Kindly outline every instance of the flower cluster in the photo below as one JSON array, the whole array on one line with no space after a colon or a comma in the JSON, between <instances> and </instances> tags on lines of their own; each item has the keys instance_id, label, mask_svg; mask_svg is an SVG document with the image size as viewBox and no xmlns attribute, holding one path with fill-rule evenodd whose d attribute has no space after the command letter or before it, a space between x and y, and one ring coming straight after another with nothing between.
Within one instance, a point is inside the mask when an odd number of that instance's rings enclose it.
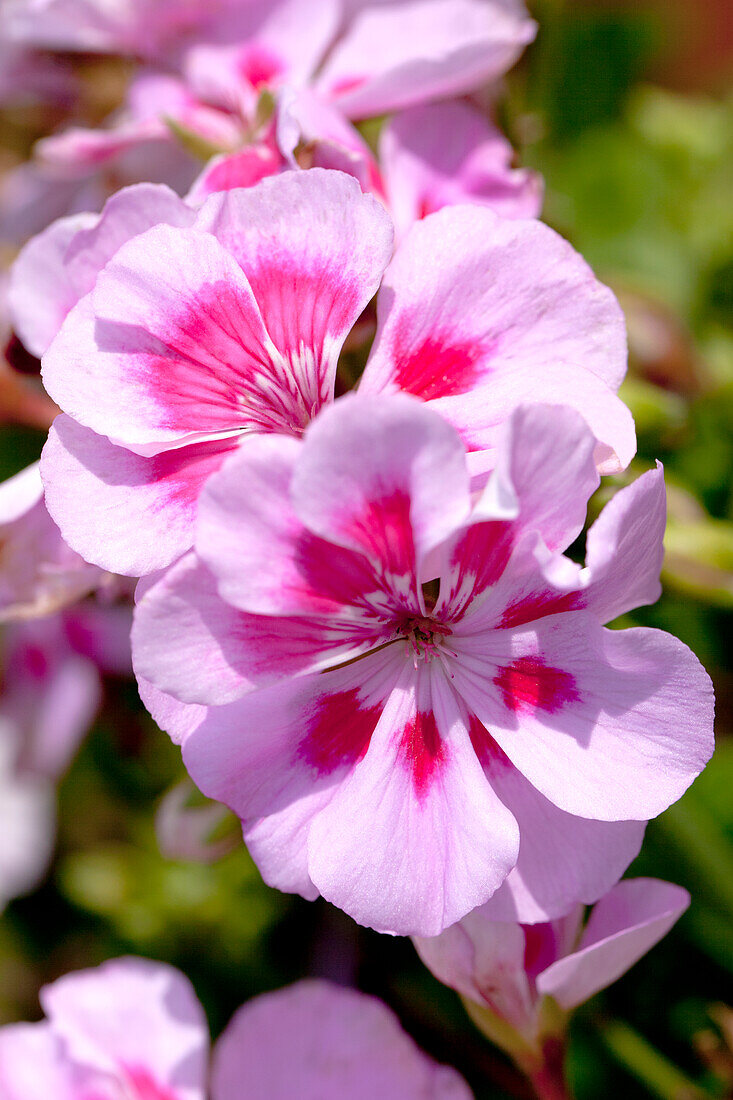
<instances>
[{"instance_id":1,"label":"flower cluster","mask_svg":"<svg viewBox=\"0 0 733 1100\"><path fill-rule=\"evenodd\" d=\"M28 798L11 813L11 835L48 813L50 789L98 706L95 664L124 670L127 612L109 601L136 578L132 657L143 701L178 745L195 785L240 817L245 841L267 884L312 899L320 895L376 931L413 936L428 966L516 1036L511 1054L541 1058L549 1001L567 1011L618 975L663 934L685 906L684 891L655 881L617 882L640 849L646 823L680 798L712 753L712 686L694 655L675 637L654 628L608 629L609 622L658 598L666 499L661 467L617 491L587 532L583 565L574 551L601 476L625 470L636 451L633 418L617 394L627 365L624 321L616 299L566 241L539 220L542 184L532 172L512 166L510 144L467 95L502 76L536 32L520 0L240 0L108 3L94 0L9 0L0 31L18 66L35 50L114 52L142 61L122 108L100 130L67 129L40 142L32 160L7 177L0 223L32 237L14 263L7 294L11 324L28 351L41 359L44 387L60 409L37 466L0 488L0 609L13 626L19 669L49 684L33 732L2 734L0 759ZM207 1037L200 1007L182 975L138 959L63 978L43 992L47 1022L0 1030L0 1095L15 1100L45 1096L199 1100L205 1095ZM416 1051L384 1008L358 994L307 984L244 1007L216 1046L211 1097L313 1094L466 1097L466 1084ZM375 150L354 123L390 113ZM58 639L51 658L31 636L37 616ZM28 886L0 864L0 899ZM271 1049L274 1016L287 1061ZM1 721L20 725L10 695ZM192 151L207 154L203 172L194 171ZM598 903L581 935L584 904ZM51 735L45 705L61 718Z\"/></svg>"}]
</instances>

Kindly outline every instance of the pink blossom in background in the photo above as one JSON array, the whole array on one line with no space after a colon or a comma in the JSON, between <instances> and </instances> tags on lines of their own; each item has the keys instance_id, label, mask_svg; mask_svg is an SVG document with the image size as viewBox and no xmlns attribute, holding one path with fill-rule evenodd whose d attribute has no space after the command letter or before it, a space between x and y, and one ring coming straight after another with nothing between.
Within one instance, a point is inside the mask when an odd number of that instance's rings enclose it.
<instances>
[{"instance_id":1,"label":"pink blossom in background","mask_svg":"<svg viewBox=\"0 0 733 1100\"><path fill-rule=\"evenodd\" d=\"M43 490L38 467L37 462L0 485L0 623L45 615L76 601L103 582L104 576L98 568L88 564L65 544L58 529L48 514L43 497Z\"/></svg>"},{"instance_id":2,"label":"pink blossom in background","mask_svg":"<svg viewBox=\"0 0 733 1100\"><path fill-rule=\"evenodd\" d=\"M78 86L68 66L60 60L23 47L9 41L3 31L2 22L0 22L0 105L3 109L14 108L28 104L49 104L56 108L70 106L78 93Z\"/></svg>"},{"instance_id":3,"label":"pink blossom in background","mask_svg":"<svg viewBox=\"0 0 733 1100\"><path fill-rule=\"evenodd\" d=\"M216 5L166 0L112 6L84 0L11 0L4 22L21 42L53 48L97 49L138 54L171 66L142 72L131 84L124 106L100 129L71 128L37 142L33 160L7 174L0 188L0 237L18 244L63 214L100 207L110 189L138 181L165 182L183 193L195 176L194 161L179 144L177 130L190 134L204 151L238 154L244 145L268 150L271 172L283 168L297 144L315 142L315 165L353 171L368 189L379 189L377 170L365 142L347 121L477 89L507 71L537 30L520 0L404 0L400 3L345 5L335 0L251 0L247 3L219 0ZM287 121L272 125L258 116L263 91L285 104ZM238 155L227 177L244 168ZM517 183L505 172L504 186L514 191Z\"/></svg>"},{"instance_id":4,"label":"pink blossom in background","mask_svg":"<svg viewBox=\"0 0 733 1100\"><path fill-rule=\"evenodd\" d=\"M415 221L446 206L470 202L485 204L503 217L530 218L539 217L542 201L542 180L535 172L511 167L513 152L510 144L497 128L488 122L482 112L462 100L410 108L386 123L380 135L380 163L389 207L399 236L405 233Z\"/></svg>"},{"instance_id":5,"label":"pink blossom in background","mask_svg":"<svg viewBox=\"0 0 733 1100\"><path fill-rule=\"evenodd\" d=\"M538 406L514 413L485 491L472 501L465 453L457 435L430 407L404 396L345 397L318 416L301 441L281 435L251 437L204 487L195 549L162 578L143 587L133 629L133 652L144 698L157 721L183 744L184 763L200 789L240 815L249 849L269 884L313 898L320 893L364 925L401 934L435 935L493 896L497 919L548 920L579 900L590 902L608 890L640 848L644 824L681 795L712 752L712 693L708 678L690 651L674 637L655 630L605 631L600 624L658 597L665 507L661 472L651 472L616 496L589 533L585 569L561 554L582 530L588 498L598 485L593 435L574 410Z\"/></svg>"},{"instance_id":6,"label":"pink blossom in background","mask_svg":"<svg viewBox=\"0 0 733 1100\"><path fill-rule=\"evenodd\" d=\"M263 180L253 188L211 196L195 214L172 194L149 188L130 189L111 200L99 223L68 239L71 222L60 223L23 250L10 289L17 329L32 348L47 348L43 361L44 384L66 414L56 420L42 459L47 503L65 538L85 559L117 572L140 576L166 566L191 546L199 489L227 455L254 432L300 435L318 411L333 400L336 366L342 343L380 284L377 337L359 387L364 394L403 390L422 398L457 428L472 454L472 471L483 474L493 465L496 434L517 403L528 400L569 402L579 409L599 438L595 457L603 471L625 467L635 450L633 421L615 392L626 369L624 321L615 299L567 243L540 222L502 220L484 207L448 207L414 227L392 261L392 226L384 209L341 172L312 169ZM34 272L53 285L44 311L35 310ZM166 223L142 232L155 218ZM53 331L70 308L55 340ZM70 301L89 289L72 309Z\"/></svg>"},{"instance_id":7,"label":"pink blossom in background","mask_svg":"<svg viewBox=\"0 0 733 1100\"><path fill-rule=\"evenodd\" d=\"M187 978L175 968L143 958L114 959L96 968L68 974L40 991L46 1020L33 1024L14 1024L0 1028L0 1097L4 1100L154 1100L293 1100L339 1100L347 1096L352 1100L470 1100L472 1094L458 1073L429 1059L402 1030L395 1016L377 999L321 981L304 981L249 1001L238 1010L214 1048L209 1088L209 1038L204 1013Z\"/></svg>"},{"instance_id":8,"label":"pink blossom in background","mask_svg":"<svg viewBox=\"0 0 733 1100\"><path fill-rule=\"evenodd\" d=\"M689 905L690 895L681 887L655 879L641 878L621 881L596 903L585 923L582 905L576 907L563 917L550 923L527 925L495 922L484 908L477 909L435 938L415 938L415 945L422 960L439 980L459 992L462 996L504 1021L527 1042L534 1045L541 1038L543 999L550 996L563 1011L571 1011L616 980L663 938Z\"/></svg>"},{"instance_id":9,"label":"pink blossom in background","mask_svg":"<svg viewBox=\"0 0 733 1100\"><path fill-rule=\"evenodd\" d=\"M209 1041L206 1018L187 977L170 966L135 957L112 960L96 968L72 973L41 989L40 999L47 1018L38 1024L12 1024L0 1029L0 1095L3 1100L118 1100L205 1100Z\"/></svg>"},{"instance_id":10,"label":"pink blossom in background","mask_svg":"<svg viewBox=\"0 0 733 1100\"><path fill-rule=\"evenodd\" d=\"M376 998L322 981L308 980L250 1000L237 1011L214 1050L212 1076L212 1100L293 1100L375 1100L471 1100L472 1093L457 1072L428 1058L403 1031L393 1013Z\"/></svg>"},{"instance_id":11,"label":"pink blossom in background","mask_svg":"<svg viewBox=\"0 0 733 1100\"><path fill-rule=\"evenodd\" d=\"M54 786L43 778L26 772L18 762L23 746L22 731L12 719L4 713L0 704L0 833L2 840L0 847L0 913L8 901L33 889L43 877L52 853L55 834ZM0 1096L5 1100L2 1090L2 1079L0 1075Z\"/></svg>"}]
</instances>

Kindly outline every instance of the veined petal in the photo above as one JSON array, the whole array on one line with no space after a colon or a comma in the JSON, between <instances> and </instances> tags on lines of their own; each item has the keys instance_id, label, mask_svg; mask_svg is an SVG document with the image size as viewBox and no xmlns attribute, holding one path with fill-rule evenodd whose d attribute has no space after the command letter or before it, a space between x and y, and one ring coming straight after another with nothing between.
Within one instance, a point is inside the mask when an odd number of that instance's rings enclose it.
<instances>
[{"instance_id":1,"label":"veined petal","mask_svg":"<svg viewBox=\"0 0 733 1100\"><path fill-rule=\"evenodd\" d=\"M390 220L380 202L362 193L357 181L341 172L313 169L286 173L266 179L252 188L212 195L200 210L196 227L213 234L236 259L248 281L261 312L268 333L280 356L276 364L276 380L284 393L291 389L303 412L302 428L324 403L332 401L337 357L347 334L376 291L392 252L393 234Z\"/></svg>"},{"instance_id":2,"label":"veined petal","mask_svg":"<svg viewBox=\"0 0 733 1100\"><path fill-rule=\"evenodd\" d=\"M712 754L713 693L709 678L689 649L674 637L656 629L605 630L589 612L570 612L546 617L518 630L478 631L473 637L453 635L450 642L458 655L451 669L456 690L520 771L553 804L571 814L600 821L643 820L656 816L681 796Z\"/></svg>"},{"instance_id":3,"label":"veined petal","mask_svg":"<svg viewBox=\"0 0 733 1100\"><path fill-rule=\"evenodd\" d=\"M626 370L626 341L623 315L613 293L599 282L581 256L556 233L538 221L502 219L485 207L453 205L413 225L386 272L378 301L378 332L360 387L367 393L397 387L428 400L470 393L500 374L530 369L537 380L557 365L583 368L615 391ZM562 389L559 385L555 401L563 403Z\"/></svg>"},{"instance_id":4,"label":"veined petal","mask_svg":"<svg viewBox=\"0 0 733 1100\"><path fill-rule=\"evenodd\" d=\"M384 708L365 755L346 776L326 808L315 818L309 836L309 867L312 880L323 895L361 923L395 934L436 935L492 895L516 862L519 838L516 822L492 790L475 755L456 700L441 668L422 663L416 671L402 656L403 674Z\"/></svg>"},{"instance_id":5,"label":"veined petal","mask_svg":"<svg viewBox=\"0 0 733 1100\"><path fill-rule=\"evenodd\" d=\"M519 859L503 884L483 908L486 919L493 921L517 921L525 925L550 921L563 916L578 902L590 905L613 886L639 852L647 823L635 821L609 822L582 819L559 810L533 787L512 764L487 730L473 717L469 727L473 746L493 788L517 820L520 836Z\"/></svg>"},{"instance_id":6,"label":"veined petal","mask_svg":"<svg viewBox=\"0 0 733 1100\"><path fill-rule=\"evenodd\" d=\"M310 428L292 480L291 490L294 509L305 524L321 537L366 555L394 589L415 600L422 561L466 519L469 511L468 480L464 452L456 433L438 417L407 396L373 397L350 395L322 413Z\"/></svg>"},{"instance_id":7,"label":"veined petal","mask_svg":"<svg viewBox=\"0 0 733 1100\"><path fill-rule=\"evenodd\" d=\"M372 644L382 633L375 621L375 611L387 599L371 564L360 554L319 538L304 525L293 509L289 492L293 471L304 448L300 441L280 436L254 436L243 441L240 450L208 484L201 498L196 550L215 575L221 596L236 607L258 614L336 616L344 623L353 622L353 645Z\"/></svg>"},{"instance_id":8,"label":"veined petal","mask_svg":"<svg viewBox=\"0 0 733 1100\"><path fill-rule=\"evenodd\" d=\"M198 443L145 458L113 443L63 414L55 420L42 454L41 466L49 512L67 541L84 559L117 573L140 576L167 566L191 547L199 493L207 478L216 471L234 443L230 438Z\"/></svg>"},{"instance_id":9,"label":"veined petal","mask_svg":"<svg viewBox=\"0 0 733 1100\"><path fill-rule=\"evenodd\" d=\"M282 890L298 892L311 899L318 894L309 872L308 837L313 824L349 773L366 752L383 705L397 682L404 657L392 647L345 667L315 676L305 677L257 691L226 707L212 707L196 729L188 732L184 745L184 763L202 792L226 804L243 820L245 840L267 883Z\"/></svg>"},{"instance_id":10,"label":"veined petal","mask_svg":"<svg viewBox=\"0 0 733 1100\"><path fill-rule=\"evenodd\" d=\"M231 702L259 686L321 669L358 656L365 648L354 642L347 627L337 621L255 615L238 610L220 598L213 575L190 553L148 588L137 604L132 638L135 669L140 677L183 702L217 705Z\"/></svg>"}]
</instances>

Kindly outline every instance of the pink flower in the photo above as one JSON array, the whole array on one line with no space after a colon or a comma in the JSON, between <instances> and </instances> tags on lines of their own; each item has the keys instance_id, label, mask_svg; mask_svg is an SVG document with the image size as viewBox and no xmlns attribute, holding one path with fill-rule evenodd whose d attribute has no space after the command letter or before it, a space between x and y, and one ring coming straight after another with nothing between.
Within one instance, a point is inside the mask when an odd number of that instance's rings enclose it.
<instances>
[{"instance_id":1,"label":"pink flower","mask_svg":"<svg viewBox=\"0 0 733 1100\"><path fill-rule=\"evenodd\" d=\"M119 958L92 969L66 975L40 992L47 1019L40 1023L10 1025L0 1029L0 1092L4 1100L158 1100L245 1100L310 1100L373 1100L470 1100L471 1092L455 1070L435 1064L419 1050L384 1004L369 996L320 981L305 981L250 1001L240 1008L214 1047L210 1092L207 1088L209 1040L204 1013L187 978L173 967L139 958Z\"/></svg>"},{"instance_id":2,"label":"pink flower","mask_svg":"<svg viewBox=\"0 0 733 1100\"><path fill-rule=\"evenodd\" d=\"M477 1019L490 1023L494 1017L508 1024L522 1045L536 1046L542 1040L547 997L565 1012L570 1012L599 991L612 984L665 935L690 904L689 894L683 888L658 880L641 878L621 881L597 902L584 926L582 906L576 906L569 914L550 923L527 925L495 922L484 908L477 909L435 938L417 938L414 943L422 960L437 977L482 1010Z\"/></svg>"},{"instance_id":3,"label":"pink flower","mask_svg":"<svg viewBox=\"0 0 733 1100\"><path fill-rule=\"evenodd\" d=\"M79 599L101 583L104 578L99 569L87 563L65 544L58 529L50 517L45 506L38 462L0 484L0 622L44 616Z\"/></svg>"},{"instance_id":4,"label":"pink flower","mask_svg":"<svg viewBox=\"0 0 733 1100\"><path fill-rule=\"evenodd\" d=\"M658 596L665 507L661 472L651 472L617 495L590 531L584 570L560 553L582 530L587 500L598 484L593 435L574 410L536 407L515 412L485 490L472 502L462 441L434 411L410 397L345 397L316 418L302 440L275 435L252 437L210 480L202 494L196 546L202 565L190 554L142 592L133 629L133 652L145 700L159 723L183 744L184 763L202 792L230 806L243 820L245 839L268 884L313 897L320 893L362 923L399 934L434 935L492 897L498 919L547 920L605 893L639 849L644 823L680 796L712 752L712 695L709 680L690 651L675 638L656 630L605 631L600 624Z\"/></svg>"},{"instance_id":5,"label":"pink flower","mask_svg":"<svg viewBox=\"0 0 733 1100\"><path fill-rule=\"evenodd\" d=\"M138 189L117 197L119 217L112 217L112 201L98 225L64 246L64 227L53 228L24 252L11 294L20 330L32 346L43 347L67 304L50 295L43 330L32 310L32 270L59 268L52 250L65 248L62 268L82 273L66 282L74 296L93 286L69 313L43 359L46 389L67 414L56 420L41 460L48 506L66 539L85 559L118 572L139 576L166 566L190 547L200 487L245 436L260 432L299 436L319 410L333 400L336 365L343 341L380 284L377 337L359 388L364 394L402 390L420 396L456 426L472 455L473 473L491 468L497 431L516 405L529 399L572 403L599 437L595 455L603 471L627 465L635 448L633 421L614 392L625 374L624 320L615 299L568 244L541 223L503 220L479 206L446 208L415 226L390 264L393 230L384 209L345 174L314 169L263 180L253 188L211 196L196 215L174 196ZM153 221L168 221L135 236L134 225Z\"/></svg>"}]
</instances>

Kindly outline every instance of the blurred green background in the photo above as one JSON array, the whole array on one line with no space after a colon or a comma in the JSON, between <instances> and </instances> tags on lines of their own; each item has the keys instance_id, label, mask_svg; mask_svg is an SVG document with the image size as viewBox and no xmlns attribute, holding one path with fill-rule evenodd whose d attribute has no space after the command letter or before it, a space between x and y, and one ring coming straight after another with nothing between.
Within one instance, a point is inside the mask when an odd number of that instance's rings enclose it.
<instances>
[{"instance_id":1,"label":"blurred green background","mask_svg":"<svg viewBox=\"0 0 733 1100\"><path fill-rule=\"evenodd\" d=\"M643 852L629 872L668 878L689 888L694 904L666 940L617 984L578 1013L571 1030L570 1075L579 1100L733 1096L733 996L733 745L731 727L733 564L733 102L725 86L731 63L730 3L564 3L540 0L531 6L542 28L536 43L508 78L500 115L522 162L543 172L547 189L545 219L572 241L621 299L630 325L631 370L621 393L636 416L640 450L629 477L663 460L670 490L664 596L658 605L623 620L671 630L695 650L714 678L718 702L717 753L688 795L649 827ZM131 684L109 680L102 715L61 785L57 855L46 881L33 895L11 903L0 920L0 1022L38 1017L37 987L62 973L127 951L169 960L191 976L217 1034L233 1009L250 996L311 973L352 981L387 1000L425 1049L463 1071L479 1098L528 1096L527 1088L503 1058L472 1029L456 998L419 965L410 942L369 933L324 904L286 897L264 886L241 845L211 866L168 860L160 854L152 820L161 795L184 774L176 751L145 715ZM0 475L7 476L37 456L43 438L29 429L0 428Z\"/></svg>"}]
</instances>

